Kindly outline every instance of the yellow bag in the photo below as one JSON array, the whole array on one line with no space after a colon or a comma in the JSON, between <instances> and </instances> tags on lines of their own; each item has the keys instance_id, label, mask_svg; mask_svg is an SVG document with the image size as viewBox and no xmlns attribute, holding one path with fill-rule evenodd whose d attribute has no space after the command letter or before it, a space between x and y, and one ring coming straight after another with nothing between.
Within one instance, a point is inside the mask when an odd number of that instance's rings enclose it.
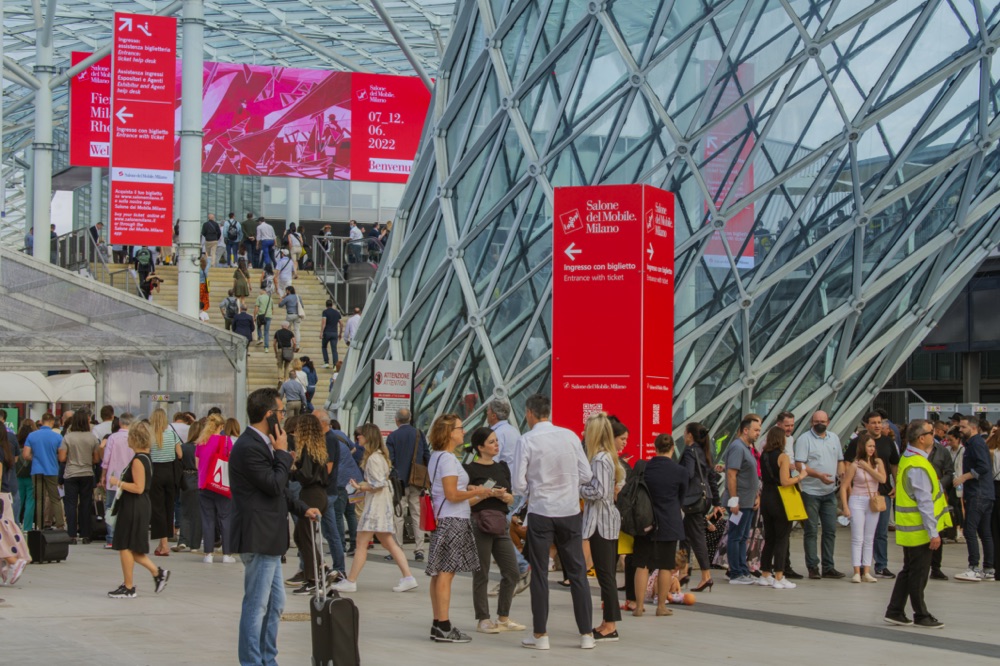
<instances>
[{"instance_id":1,"label":"yellow bag","mask_svg":"<svg viewBox=\"0 0 1000 666\"><path fill-rule=\"evenodd\" d=\"M807 519L807 515L798 485L787 486L777 486L789 521L803 521Z\"/></svg>"},{"instance_id":2,"label":"yellow bag","mask_svg":"<svg viewBox=\"0 0 1000 666\"><path fill-rule=\"evenodd\" d=\"M618 542L618 555L627 554L632 554L634 551L634 536L621 532L620 531Z\"/></svg>"}]
</instances>

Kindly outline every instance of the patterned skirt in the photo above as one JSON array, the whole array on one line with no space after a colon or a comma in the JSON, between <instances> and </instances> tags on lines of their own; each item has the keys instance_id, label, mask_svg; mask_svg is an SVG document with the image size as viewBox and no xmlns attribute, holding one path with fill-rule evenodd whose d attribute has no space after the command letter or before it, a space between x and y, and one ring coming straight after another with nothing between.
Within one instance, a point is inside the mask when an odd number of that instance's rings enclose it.
<instances>
[{"instance_id":1,"label":"patterned skirt","mask_svg":"<svg viewBox=\"0 0 1000 666\"><path fill-rule=\"evenodd\" d=\"M480 563L476 546L471 520L466 518L447 517L438 520L436 530L431 533L428 557L425 573L431 577L441 572L474 572L480 570Z\"/></svg>"}]
</instances>

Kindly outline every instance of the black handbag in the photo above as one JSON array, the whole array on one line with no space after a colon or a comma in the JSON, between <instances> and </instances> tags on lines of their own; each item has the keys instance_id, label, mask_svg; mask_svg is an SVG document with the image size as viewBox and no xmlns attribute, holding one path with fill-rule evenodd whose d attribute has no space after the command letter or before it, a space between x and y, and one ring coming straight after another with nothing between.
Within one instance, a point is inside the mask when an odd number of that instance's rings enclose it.
<instances>
[{"instance_id":1,"label":"black handbag","mask_svg":"<svg viewBox=\"0 0 1000 666\"><path fill-rule=\"evenodd\" d=\"M482 534L490 536L502 536L507 533L508 529L507 525L506 514L500 511L493 509L484 509L477 512L473 512L472 517L475 522L477 527Z\"/></svg>"},{"instance_id":2,"label":"black handbag","mask_svg":"<svg viewBox=\"0 0 1000 666\"><path fill-rule=\"evenodd\" d=\"M699 472L699 476L701 483L702 492L700 497L694 502L683 507L684 514L705 515L709 507L707 495L707 475L704 474L704 470L699 456L696 452L694 456L696 467Z\"/></svg>"}]
</instances>

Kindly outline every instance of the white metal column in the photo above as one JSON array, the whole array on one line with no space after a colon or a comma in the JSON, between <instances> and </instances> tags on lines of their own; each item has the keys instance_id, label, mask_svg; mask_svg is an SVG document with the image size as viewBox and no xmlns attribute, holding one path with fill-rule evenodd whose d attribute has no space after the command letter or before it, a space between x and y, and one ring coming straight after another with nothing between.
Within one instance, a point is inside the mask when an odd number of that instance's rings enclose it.
<instances>
[{"instance_id":1,"label":"white metal column","mask_svg":"<svg viewBox=\"0 0 1000 666\"><path fill-rule=\"evenodd\" d=\"M94 227L97 223L102 222L102 191L103 187L102 176L102 169L98 167L91 167L91 174L90 197L90 226Z\"/></svg>"},{"instance_id":2,"label":"white metal column","mask_svg":"<svg viewBox=\"0 0 1000 666\"><path fill-rule=\"evenodd\" d=\"M300 223L300 202L301 198L300 189L300 179L296 178L286 178L286 230L290 224L295 222L297 229Z\"/></svg>"},{"instance_id":3,"label":"white metal column","mask_svg":"<svg viewBox=\"0 0 1000 666\"><path fill-rule=\"evenodd\" d=\"M33 220L34 234L33 257L50 260L50 229L52 188L53 140L53 99L50 81L56 70L53 66L52 27L57 0L48 0L43 24L36 27L36 62L34 72L39 84L34 103L35 110L34 117L35 131L33 144L34 160L32 177L33 181Z\"/></svg>"},{"instance_id":4,"label":"white metal column","mask_svg":"<svg viewBox=\"0 0 1000 666\"><path fill-rule=\"evenodd\" d=\"M204 0L184 0L182 24L182 85L181 152L180 180L181 198L178 250L178 313L196 318L198 314L201 202L202 198L201 183L203 67L204 51Z\"/></svg>"}]
</instances>

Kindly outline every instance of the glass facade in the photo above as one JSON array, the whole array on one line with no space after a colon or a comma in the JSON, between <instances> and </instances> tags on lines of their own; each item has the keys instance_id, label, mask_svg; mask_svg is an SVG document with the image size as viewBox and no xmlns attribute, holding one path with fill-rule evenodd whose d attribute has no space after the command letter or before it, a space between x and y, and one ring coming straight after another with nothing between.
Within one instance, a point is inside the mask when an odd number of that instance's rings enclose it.
<instances>
[{"instance_id":1,"label":"glass facade","mask_svg":"<svg viewBox=\"0 0 1000 666\"><path fill-rule=\"evenodd\" d=\"M730 2L617 2L484 0L460 2L451 39L444 55L419 160L401 201L394 233L403 238L380 269L375 291L338 386L340 412L354 422L367 416L370 358L391 357L417 362L416 412L422 425L445 410L476 419L491 395L509 395L520 419L525 396L550 384L552 187L644 182L676 193L675 425L701 420L714 432L726 431L750 410L770 421L779 410L792 409L801 419L820 407L832 413L832 428L847 429L912 352L1000 239L998 134L1000 98L993 34L1000 22L998 3L741 0ZM610 303L580 303L594 310L593 353L616 343L615 320L629 315Z\"/></svg>"}]
</instances>

